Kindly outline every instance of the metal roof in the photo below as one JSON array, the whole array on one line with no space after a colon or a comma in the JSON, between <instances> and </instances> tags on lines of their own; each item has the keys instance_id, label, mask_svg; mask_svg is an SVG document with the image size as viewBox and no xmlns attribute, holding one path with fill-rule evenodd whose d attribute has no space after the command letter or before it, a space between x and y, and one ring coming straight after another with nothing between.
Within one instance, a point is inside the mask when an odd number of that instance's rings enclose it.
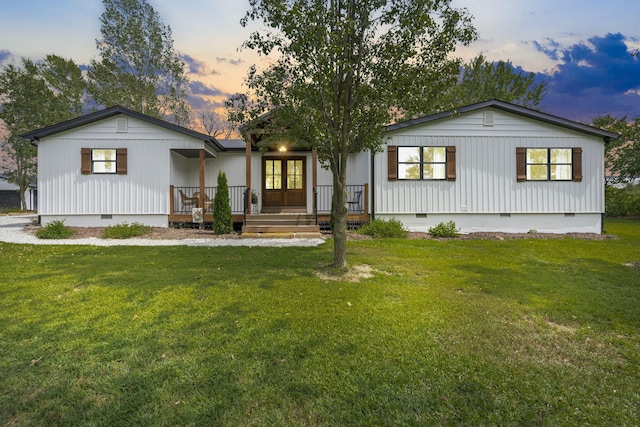
<instances>
[{"instance_id":1,"label":"metal roof","mask_svg":"<svg viewBox=\"0 0 640 427\"><path fill-rule=\"evenodd\" d=\"M606 142L612 139L616 139L620 136L616 133L607 131L591 126L535 110L517 105L494 99L462 107L452 110L434 114L427 116L393 124L386 127L387 132L390 132L417 125L423 124L442 119L454 117L454 116L486 108L493 108L561 127L599 137L603 138Z\"/></svg>"},{"instance_id":2,"label":"metal roof","mask_svg":"<svg viewBox=\"0 0 640 427\"><path fill-rule=\"evenodd\" d=\"M41 138L46 137L92 123L121 114L126 115L145 122L191 137L201 140L215 151L224 151L224 149L214 137L182 127L154 117L149 116L121 106L114 106L66 121L25 133L20 136L33 142L38 142Z\"/></svg>"}]
</instances>

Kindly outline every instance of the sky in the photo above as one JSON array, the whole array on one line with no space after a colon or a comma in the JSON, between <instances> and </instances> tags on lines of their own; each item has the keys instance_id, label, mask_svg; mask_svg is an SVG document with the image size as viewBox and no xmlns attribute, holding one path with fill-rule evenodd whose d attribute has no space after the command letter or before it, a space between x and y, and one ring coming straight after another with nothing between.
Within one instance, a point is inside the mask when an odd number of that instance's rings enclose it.
<instances>
[{"instance_id":1,"label":"sky","mask_svg":"<svg viewBox=\"0 0 640 427\"><path fill-rule=\"evenodd\" d=\"M589 124L594 117L607 114L617 117L640 118L640 57L632 54L640 49L640 0L451 0L454 7L468 9L480 38L468 47L461 47L453 54L468 61L482 52L490 61L510 61L514 66L537 74L538 79L547 81L547 93L540 107L546 112ZM172 30L174 47L186 63L192 91L191 103L196 108L218 108L230 94L244 91L243 82L250 64L264 65L268 60L240 47L252 31L260 28L255 22L244 29L239 23L248 8L248 0L147 0ZM99 59L95 41L101 36L99 20L103 7L101 0L0 0L0 67L24 57L37 60L51 53L74 60L78 65L87 65L91 59Z\"/></svg>"}]
</instances>

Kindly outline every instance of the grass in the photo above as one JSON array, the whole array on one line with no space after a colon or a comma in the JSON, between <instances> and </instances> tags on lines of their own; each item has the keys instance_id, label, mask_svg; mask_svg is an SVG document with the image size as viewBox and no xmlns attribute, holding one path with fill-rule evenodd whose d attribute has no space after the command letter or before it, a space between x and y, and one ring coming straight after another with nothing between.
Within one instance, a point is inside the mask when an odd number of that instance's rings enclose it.
<instances>
[{"instance_id":1,"label":"grass","mask_svg":"<svg viewBox=\"0 0 640 427\"><path fill-rule=\"evenodd\" d=\"M605 227L620 239L595 241L570 239L482 241L381 239L348 243L350 264L371 266L375 277L355 282L316 276L332 261L331 243L315 248L227 248L46 246L0 244L0 425L505 425L637 425L640 414L640 271L632 266L640 260L640 220L610 220Z\"/></svg>"}]
</instances>

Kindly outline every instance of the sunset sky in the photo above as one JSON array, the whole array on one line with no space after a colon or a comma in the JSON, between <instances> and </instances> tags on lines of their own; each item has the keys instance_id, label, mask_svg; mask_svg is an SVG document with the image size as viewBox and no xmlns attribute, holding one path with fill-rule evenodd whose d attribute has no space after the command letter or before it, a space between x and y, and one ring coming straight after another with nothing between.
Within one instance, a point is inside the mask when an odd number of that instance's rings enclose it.
<instances>
[{"instance_id":1,"label":"sunset sky","mask_svg":"<svg viewBox=\"0 0 640 427\"><path fill-rule=\"evenodd\" d=\"M618 116L640 117L640 57L631 55L640 45L640 1L634 0L527 0L453 0L454 7L466 7L472 15L480 38L473 45L457 50L456 55L468 60L482 52L490 60L510 60L516 67L535 72L548 81L549 89L542 105L543 111L588 123L593 117L605 114ZM263 60L250 51L237 51L257 24L242 29L239 22L248 7L248 0L147 0L172 29L175 49L182 55L187 65L194 95L192 102L195 107L215 106L230 94L243 90L242 81L250 64ZM80 66L99 56L94 41L100 37L99 18L104 8L100 0L0 0L0 67L25 56L36 60L52 53L72 59Z\"/></svg>"}]
</instances>

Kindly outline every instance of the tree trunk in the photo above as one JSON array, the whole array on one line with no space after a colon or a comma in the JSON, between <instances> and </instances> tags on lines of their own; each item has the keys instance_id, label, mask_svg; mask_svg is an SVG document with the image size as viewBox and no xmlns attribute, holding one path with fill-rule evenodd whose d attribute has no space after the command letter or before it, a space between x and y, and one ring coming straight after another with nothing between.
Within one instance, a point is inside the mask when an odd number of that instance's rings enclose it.
<instances>
[{"instance_id":1,"label":"tree trunk","mask_svg":"<svg viewBox=\"0 0 640 427\"><path fill-rule=\"evenodd\" d=\"M344 268L347 266L346 257L347 234L346 236L348 210L346 202L346 180L340 180L340 175L334 174L333 185L332 218L334 242L334 268Z\"/></svg>"}]
</instances>

